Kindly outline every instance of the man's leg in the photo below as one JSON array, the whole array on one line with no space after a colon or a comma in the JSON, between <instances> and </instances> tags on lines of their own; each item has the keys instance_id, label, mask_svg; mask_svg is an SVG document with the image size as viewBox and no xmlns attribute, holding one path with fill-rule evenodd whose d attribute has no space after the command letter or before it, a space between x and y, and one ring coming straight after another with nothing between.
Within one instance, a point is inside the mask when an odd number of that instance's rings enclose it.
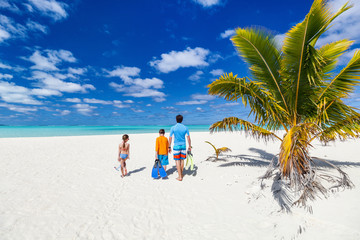
<instances>
[{"instance_id":1,"label":"man's leg","mask_svg":"<svg viewBox=\"0 0 360 240\"><path fill-rule=\"evenodd\" d=\"M183 174L184 164L184 160L180 160L180 163L181 167L180 165L181 169L181 178L183 178Z\"/></svg>"},{"instance_id":2,"label":"man's leg","mask_svg":"<svg viewBox=\"0 0 360 240\"><path fill-rule=\"evenodd\" d=\"M182 181L182 176L181 161L183 160L176 160L175 163L176 161L176 166L178 173L179 177L178 175L178 178L176 178L177 180Z\"/></svg>"}]
</instances>

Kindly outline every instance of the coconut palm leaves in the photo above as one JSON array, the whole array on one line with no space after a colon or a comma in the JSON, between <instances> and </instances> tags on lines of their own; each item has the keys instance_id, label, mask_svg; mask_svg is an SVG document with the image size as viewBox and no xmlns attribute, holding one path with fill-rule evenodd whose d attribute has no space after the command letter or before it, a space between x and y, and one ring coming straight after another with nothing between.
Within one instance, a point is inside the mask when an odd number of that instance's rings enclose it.
<instances>
[{"instance_id":1,"label":"coconut palm leaves","mask_svg":"<svg viewBox=\"0 0 360 240\"><path fill-rule=\"evenodd\" d=\"M218 160L218 156L222 153L225 152L229 152L232 150L226 147L217 148L211 143L207 141L204 141L209 144L214 148L216 156L216 160Z\"/></svg>"},{"instance_id":2,"label":"coconut palm leaves","mask_svg":"<svg viewBox=\"0 0 360 240\"><path fill-rule=\"evenodd\" d=\"M314 0L312 7L302 22L295 26L287 33L282 47L278 46L273 35L264 29L258 28L236 28L236 35L231 39L239 54L249 66L251 76L240 78L232 73L225 74L209 85L209 94L218 96L230 101L242 101L244 105L251 108L250 115L254 116L256 124L234 117L229 117L215 123L210 128L210 132L223 131L243 130L256 138L269 139L277 139L281 142L278 165L282 179L287 179L292 186L301 186L304 191L323 192L323 187L316 182L312 160L309 154L309 149L313 140L317 139L325 143L337 139L355 138L360 136L360 117L359 110L348 105L344 102L360 83L360 51L356 52L353 57L345 67L337 72L338 60L341 55L348 51L353 42L348 40L341 40L318 47L316 44L320 36L327 31L335 18L352 7L347 3L335 13L331 12L326 0ZM282 129L286 130L284 136L278 136L273 132ZM303 200L314 195L304 192L302 196ZM349 182L342 186L352 186Z\"/></svg>"}]
</instances>

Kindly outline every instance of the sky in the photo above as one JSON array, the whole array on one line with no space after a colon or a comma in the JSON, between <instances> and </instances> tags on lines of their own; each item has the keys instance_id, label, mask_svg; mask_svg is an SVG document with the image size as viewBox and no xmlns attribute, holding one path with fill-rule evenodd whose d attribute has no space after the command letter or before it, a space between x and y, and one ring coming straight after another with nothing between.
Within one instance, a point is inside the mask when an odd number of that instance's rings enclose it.
<instances>
[{"instance_id":1,"label":"sky","mask_svg":"<svg viewBox=\"0 0 360 240\"><path fill-rule=\"evenodd\" d=\"M247 119L250 110L240 102L229 102L207 94L207 86L224 73L232 72L240 77L249 76L248 67L239 57L230 40L235 28L242 27L261 26L271 31L280 42L291 27L302 20L310 9L312 1L280 0L255 0L251 1L231 0L136 0L129 1L109 0L104 1L88 0L0 0L0 124L7 125L144 125L173 124L177 114L183 114L185 124L211 124L226 117L233 116ZM334 26L319 40L319 45L346 38L356 40L351 50L342 57L339 63L340 68L349 61L355 50L360 47L360 2L353 1L354 7L342 15L334 22ZM360 107L360 91L358 88L348 101L352 106ZM347 0L329 0L333 9L339 9Z\"/></svg>"}]
</instances>

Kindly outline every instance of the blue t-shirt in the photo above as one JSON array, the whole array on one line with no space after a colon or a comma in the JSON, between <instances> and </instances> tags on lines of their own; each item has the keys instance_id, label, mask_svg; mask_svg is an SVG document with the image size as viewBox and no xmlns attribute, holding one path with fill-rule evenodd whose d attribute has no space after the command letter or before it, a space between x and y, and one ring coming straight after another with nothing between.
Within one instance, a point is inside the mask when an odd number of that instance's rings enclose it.
<instances>
[{"instance_id":1,"label":"blue t-shirt","mask_svg":"<svg viewBox=\"0 0 360 240\"><path fill-rule=\"evenodd\" d=\"M184 125L180 123L178 123L172 127L171 128L170 133L170 137L173 137L174 135L174 146L185 145L186 145L186 143L185 136L189 136L189 132L187 127Z\"/></svg>"}]
</instances>

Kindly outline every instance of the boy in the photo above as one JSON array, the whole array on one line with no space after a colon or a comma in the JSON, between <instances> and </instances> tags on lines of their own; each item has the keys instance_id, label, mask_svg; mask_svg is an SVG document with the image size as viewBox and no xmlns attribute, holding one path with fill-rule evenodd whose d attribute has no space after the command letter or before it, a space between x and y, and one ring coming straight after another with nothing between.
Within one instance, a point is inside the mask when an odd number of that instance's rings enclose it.
<instances>
[{"instance_id":1,"label":"boy","mask_svg":"<svg viewBox=\"0 0 360 240\"><path fill-rule=\"evenodd\" d=\"M168 140L164 135L165 134L165 130L164 129L160 129L159 132L159 136L156 140L156 144L155 153L156 153L155 158L160 160L161 164L164 168L165 172L166 170L166 166L169 164L168 159L168 149L169 145Z\"/></svg>"}]
</instances>

